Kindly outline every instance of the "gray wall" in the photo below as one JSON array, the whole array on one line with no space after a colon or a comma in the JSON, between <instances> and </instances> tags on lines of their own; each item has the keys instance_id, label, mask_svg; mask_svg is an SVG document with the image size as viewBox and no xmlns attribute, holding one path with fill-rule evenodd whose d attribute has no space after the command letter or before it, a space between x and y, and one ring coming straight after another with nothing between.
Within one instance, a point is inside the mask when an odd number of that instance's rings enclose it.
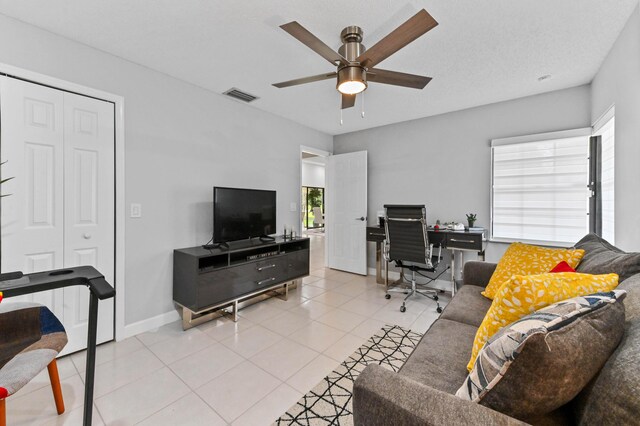
<instances>
[{"instance_id":1,"label":"gray wall","mask_svg":"<svg viewBox=\"0 0 640 426\"><path fill-rule=\"evenodd\" d=\"M299 212L289 212L290 201L299 205L300 145L331 151L332 137L175 79L165 75L0 15L0 62L124 96L125 108L126 203L142 203L143 218L126 220L126 325L172 311L172 249L203 244L209 239L212 231L212 187L216 185L276 189L278 196L278 230L286 223L299 223Z\"/></svg>"},{"instance_id":2,"label":"gray wall","mask_svg":"<svg viewBox=\"0 0 640 426\"><path fill-rule=\"evenodd\" d=\"M479 107L342 135L334 137L334 154L364 150L368 151L368 214L371 223L376 213L385 203L424 203L427 207L428 222L433 223L437 220L466 222L465 214L471 212L478 213L477 225L488 227L490 204L490 139L586 127L591 124L590 86L582 86L573 88ZM487 251L487 261L498 260L507 246L503 244L491 244ZM369 248L369 267L374 265L374 252Z\"/></svg>"},{"instance_id":3,"label":"gray wall","mask_svg":"<svg viewBox=\"0 0 640 426\"><path fill-rule=\"evenodd\" d=\"M640 197L637 192L640 182L640 10L636 8L615 44L608 55L592 83L592 99L591 117L594 122L614 103L616 118L615 127L615 244L625 250L640 251Z\"/></svg>"}]
</instances>

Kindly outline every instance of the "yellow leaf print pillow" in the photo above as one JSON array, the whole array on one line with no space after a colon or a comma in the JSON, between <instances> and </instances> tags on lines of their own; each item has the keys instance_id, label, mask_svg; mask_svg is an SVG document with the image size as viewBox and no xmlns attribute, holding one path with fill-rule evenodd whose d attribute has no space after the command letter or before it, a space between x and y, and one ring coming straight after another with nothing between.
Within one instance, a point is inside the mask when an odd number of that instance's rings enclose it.
<instances>
[{"instance_id":1,"label":"yellow leaf print pillow","mask_svg":"<svg viewBox=\"0 0 640 426\"><path fill-rule=\"evenodd\" d=\"M565 261L575 270L584 255L584 250L580 249L548 248L520 243L512 243L498 263L496 268L486 288L481 294L490 299L494 299L497 290L508 280L514 275L530 275L547 273L559 263Z\"/></svg>"},{"instance_id":2,"label":"yellow leaf print pillow","mask_svg":"<svg viewBox=\"0 0 640 426\"><path fill-rule=\"evenodd\" d=\"M494 300L476 334L473 345L471 359L467 367L470 372L473 368L476 357L484 345L499 329L516 321L529 314L554 303L571 298L601 292L609 292L617 287L619 278L617 274L592 275L588 274L564 272L565 273L548 273L536 275L516 275L506 282L498 291Z\"/></svg>"}]
</instances>

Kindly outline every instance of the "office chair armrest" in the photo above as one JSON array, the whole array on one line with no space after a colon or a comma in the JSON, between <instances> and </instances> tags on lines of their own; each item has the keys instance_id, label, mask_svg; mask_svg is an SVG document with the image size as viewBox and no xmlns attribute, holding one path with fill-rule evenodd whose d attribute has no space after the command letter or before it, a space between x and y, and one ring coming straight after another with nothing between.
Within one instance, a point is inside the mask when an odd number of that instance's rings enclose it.
<instances>
[{"instance_id":1,"label":"office chair armrest","mask_svg":"<svg viewBox=\"0 0 640 426\"><path fill-rule=\"evenodd\" d=\"M453 395L440 391L419 383L409 378L390 371L378 365L371 365L366 367L354 383L353 404L354 425L380 426L393 424L400 425L430 426L479 425L511 426L527 424L518 420L478 404L463 400Z\"/></svg>"},{"instance_id":2,"label":"office chair armrest","mask_svg":"<svg viewBox=\"0 0 640 426\"><path fill-rule=\"evenodd\" d=\"M497 265L498 264L480 261L469 261L464 264L463 273L463 281L464 285L474 285L482 287L486 287Z\"/></svg>"}]
</instances>

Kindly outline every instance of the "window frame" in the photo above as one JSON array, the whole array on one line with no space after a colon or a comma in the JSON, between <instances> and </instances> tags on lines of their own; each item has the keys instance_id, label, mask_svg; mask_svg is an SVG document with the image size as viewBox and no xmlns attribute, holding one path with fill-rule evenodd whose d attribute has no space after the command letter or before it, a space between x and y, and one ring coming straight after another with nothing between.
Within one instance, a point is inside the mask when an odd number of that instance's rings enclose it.
<instances>
[{"instance_id":1,"label":"window frame","mask_svg":"<svg viewBox=\"0 0 640 426\"><path fill-rule=\"evenodd\" d=\"M596 211L594 217L590 219L590 231L607 239L611 244L615 244L615 170L616 166L615 155L615 104L613 104L592 124L592 139L593 145L589 151L597 156L597 167L593 167L593 172L595 176L595 181L591 181L593 191L592 196ZM604 142L602 138L603 130L611 123L613 123L613 172L614 176L613 181L613 197L614 202L613 207L613 235L604 237L604 229L603 220L605 216L603 207L602 168Z\"/></svg>"}]
</instances>

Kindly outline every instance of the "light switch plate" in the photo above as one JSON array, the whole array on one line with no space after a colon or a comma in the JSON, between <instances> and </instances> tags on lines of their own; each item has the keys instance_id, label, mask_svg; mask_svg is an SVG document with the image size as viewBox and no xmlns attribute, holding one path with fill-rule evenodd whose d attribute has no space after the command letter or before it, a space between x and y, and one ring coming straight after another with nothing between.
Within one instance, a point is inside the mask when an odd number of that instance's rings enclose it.
<instances>
[{"instance_id":1,"label":"light switch plate","mask_svg":"<svg viewBox=\"0 0 640 426\"><path fill-rule=\"evenodd\" d=\"M142 216L142 209L141 204L137 203L132 203L130 207L130 217L133 218L141 218Z\"/></svg>"},{"instance_id":2,"label":"light switch plate","mask_svg":"<svg viewBox=\"0 0 640 426\"><path fill-rule=\"evenodd\" d=\"M291 202L290 205L290 211L292 212L296 212L297 210L297 203L295 202Z\"/></svg>"}]
</instances>

